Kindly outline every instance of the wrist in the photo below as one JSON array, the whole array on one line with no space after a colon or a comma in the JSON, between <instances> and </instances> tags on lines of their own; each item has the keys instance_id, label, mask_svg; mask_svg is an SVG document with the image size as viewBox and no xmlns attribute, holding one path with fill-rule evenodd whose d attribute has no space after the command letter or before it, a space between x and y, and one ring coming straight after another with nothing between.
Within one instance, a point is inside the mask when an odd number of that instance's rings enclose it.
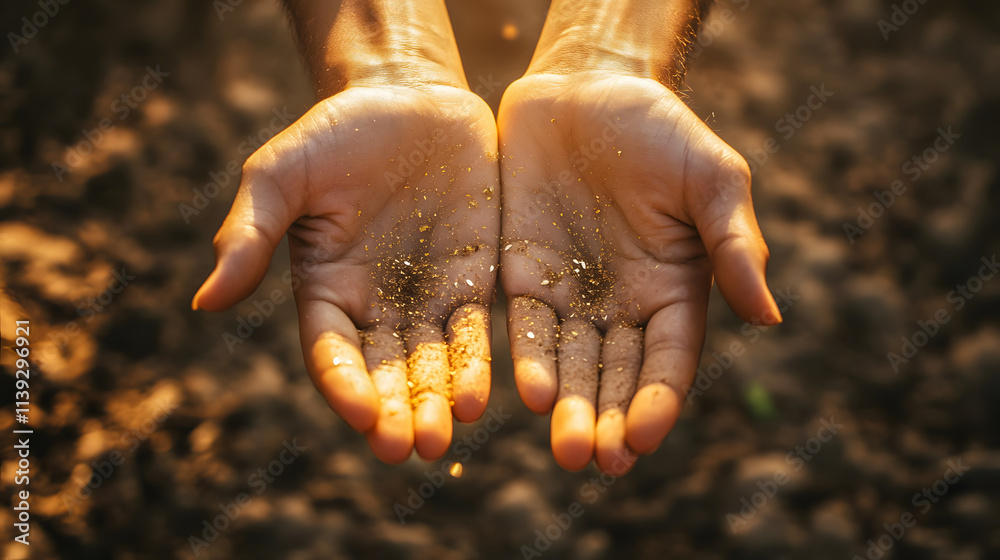
<instances>
[{"instance_id":1,"label":"wrist","mask_svg":"<svg viewBox=\"0 0 1000 560\"><path fill-rule=\"evenodd\" d=\"M685 57L703 11L704 0L636 0L626 3L616 0L554 0L533 58L526 75L546 73L565 74L600 72L649 78L675 88L683 78Z\"/></svg>"},{"instance_id":2,"label":"wrist","mask_svg":"<svg viewBox=\"0 0 1000 560\"><path fill-rule=\"evenodd\" d=\"M430 85L446 85L468 89L451 26L442 0L352 0L320 2L313 0L286 0L318 97L325 98L353 86L396 86L419 87Z\"/></svg>"}]
</instances>

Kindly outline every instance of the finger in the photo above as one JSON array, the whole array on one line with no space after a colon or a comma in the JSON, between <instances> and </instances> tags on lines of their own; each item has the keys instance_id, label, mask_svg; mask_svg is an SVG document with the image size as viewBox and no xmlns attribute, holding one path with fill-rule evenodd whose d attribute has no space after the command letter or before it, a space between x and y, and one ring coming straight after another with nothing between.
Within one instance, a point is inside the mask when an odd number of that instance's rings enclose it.
<instances>
[{"instance_id":1,"label":"finger","mask_svg":"<svg viewBox=\"0 0 1000 560\"><path fill-rule=\"evenodd\" d=\"M680 413L686 391L694 376L702 349L704 338L707 304L705 299L678 302L666 307L654 314L647 326L642 364L637 385L638 389L629 406L626 418L626 442L633 451L647 455L655 450L673 427Z\"/></svg>"},{"instance_id":2,"label":"finger","mask_svg":"<svg viewBox=\"0 0 1000 560\"><path fill-rule=\"evenodd\" d=\"M595 457L598 468L607 473L621 476L630 471L637 457L625 444L626 416L630 401L635 392L642 359L643 332L641 328L613 327L607 332L601 351L601 371L598 398L598 417L596 430Z\"/></svg>"},{"instance_id":3,"label":"finger","mask_svg":"<svg viewBox=\"0 0 1000 560\"><path fill-rule=\"evenodd\" d=\"M508 310L508 331L514 364L515 381L519 394L528 408L537 414L544 415L550 412L556 397L558 387L557 364L558 321L554 310L545 304L535 299L521 296L509 299Z\"/></svg>"},{"instance_id":4,"label":"finger","mask_svg":"<svg viewBox=\"0 0 1000 560\"><path fill-rule=\"evenodd\" d=\"M424 460L431 460L439 458L446 452L452 437L452 417L449 402L450 367L448 361L448 352L443 333L439 328L430 326L417 326L405 333L405 340L411 400L414 407L413 425L416 451Z\"/></svg>"},{"instance_id":5,"label":"finger","mask_svg":"<svg viewBox=\"0 0 1000 560\"><path fill-rule=\"evenodd\" d=\"M250 295L262 281L274 252L292 223L304 213L305 197L305 174L298 162L299 153L290 131L285 130L252 155L243 166L242 178L233 206L214 239L216 267L192 299L192 308L213 311L225 310Z\"/></svg>"},{"instance_id":6,"label":"finger","mask_svg":"<svg viewBox=\"0 0 1000 560\"><path fill-rule=\"evenodd\" d=\"M556 462L565 469L575 471L584 468L593 457L595 437L596 406L601 338L595 326L582 318L569 318L561 324L558 354L558 366L559 380L558 395L551 419L551 445Z\"/></svg>"},{"instance_id":7,"label":"finger","mask_svg":"<svg viewBox=\"0 0 1000 560\"><path fill-rule=\"evenodd\" d=\"M379 415L373 428L366 433L366 438L375 455L381 460L390 464L397 464L407 459L411 454L414 442L413 416L407 379L407 373L403 343L398 334L388 327L377 326L362 333L362 348L367 368L380 401Z\"/></svg>"},{"instance_id":8,"label":"finger","mask_svg":"<svg viewBox=\"0 0 1000 560\"><path fill-rule=\"evenodd\" d=\"M750 178L744 164L722 165L717 176L715 188L704 189L714 195L702 204L692 216L708 252L716 281L722 294L735 313L750 323L771 325L781 323L781 314L767 287L765 274L769 253L759 228L750 195Z\"/></svg>"},{"instance_id":9,"label":"finger","mask_svg":"<svg viewBox=\"0 0 1000 560\"><path fill-rule=\"evenodd\" d=\"M367 431L374 426L379 414L379 398L365 365L365 361L360 348L360 338L354 324L339 308L325 301L309 300L299 303L300 333L307 368L314 384L334 411L342 417L352 428L361 432Z\"/></svg>"},{"instance_id":10,"label":"finger","mask_svg":"<svg viewBox=\"0 0 1000 560\"><path fill-rule=\"evenodd\" d=\"M491 378L490 373L490 355L489 312L483 305L467 304L455 311L450 318L446 327L447 332L449 359L452 375L452 409L455 416L460 422L472 422L479 418L485 410L489 399Z\"/></svg>"}]
</instances>

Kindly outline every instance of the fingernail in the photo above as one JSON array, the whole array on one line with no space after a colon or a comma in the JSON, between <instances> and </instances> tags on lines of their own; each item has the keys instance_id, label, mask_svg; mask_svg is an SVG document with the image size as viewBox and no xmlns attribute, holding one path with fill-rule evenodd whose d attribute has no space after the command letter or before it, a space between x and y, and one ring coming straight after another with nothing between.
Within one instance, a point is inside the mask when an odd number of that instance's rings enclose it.
<instances>
[{"instance_id":1,"label":"fingernail","mask_svg":"<svg viewBox=\"0 0 1000 560\"><path fill-rule=\"evenodd\" d=\"M774 300L772 298L770 312L765 316L765 320L767 325L771 326L779 324L783 322L783 318L779 308Z\"/></svg>"}]
</instances>

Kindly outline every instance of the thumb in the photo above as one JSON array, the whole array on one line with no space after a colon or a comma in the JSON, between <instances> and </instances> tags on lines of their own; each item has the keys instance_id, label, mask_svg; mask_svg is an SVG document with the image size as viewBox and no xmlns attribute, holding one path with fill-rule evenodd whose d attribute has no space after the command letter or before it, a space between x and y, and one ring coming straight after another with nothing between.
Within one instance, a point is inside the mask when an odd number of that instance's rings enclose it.
<instances>
[{"instance_id":1,"label":"thumb","mask_svg":"<svg viewBox=\"0 0 1000 560\"><path fill-rule=\"evenodd\" d=\"M297 165L301 152L299 144L291 139L292 130L285 130L250 156L244 165L240 184L233 206L213 240L217 266L192 299L192 309L219 311L226 309L249 296L263 280L274 252L287 230L302 213L305 205L306 181L303 165Z\"/></svg>"},{"instance_id":2,"label":"thumb","mask_svg":"<svg viewBox=\"0 0 1000 560\"><path fill-rule=\"evenodd\" d=\"M691 215L708 252L716 282L722 294L732 310L743 319L753 324L773 325L783 321L780 312L767 287L765 274L769 253L756 219L750 193L750 172L744 160L733 152L717 169L709 184L691 185L702 195L696 210Z\"/></svg>"}]
</instances>

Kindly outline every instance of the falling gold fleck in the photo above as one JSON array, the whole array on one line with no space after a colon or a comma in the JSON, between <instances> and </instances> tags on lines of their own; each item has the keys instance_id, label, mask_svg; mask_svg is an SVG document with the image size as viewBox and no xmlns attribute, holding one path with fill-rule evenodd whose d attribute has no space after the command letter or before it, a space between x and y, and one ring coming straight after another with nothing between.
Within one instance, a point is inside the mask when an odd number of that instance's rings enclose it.
<instances>
[{"instance_id":1,"label":"falling gold fleck","mask_svg":"<svg viewBox=\"0 0 1000 560\"><path fill-rule=\"evenodd\" d=\"M450 468L449 472L452 477L456 478L460 478L463 473L463 464L455 462Z\"/></svg>"},{"instance_id":2,"label":"falling gold fleck","mask_svg":"<svg viewBox=\"0 0 1000 560\"><path fill-rule=\"evenodd\" d=\"M517 38L519 34L519 29L515 24L511 23L506 23L503 27L501 31L501 36L506 40L511 41Z\"/></svg>"}]
</instances>

